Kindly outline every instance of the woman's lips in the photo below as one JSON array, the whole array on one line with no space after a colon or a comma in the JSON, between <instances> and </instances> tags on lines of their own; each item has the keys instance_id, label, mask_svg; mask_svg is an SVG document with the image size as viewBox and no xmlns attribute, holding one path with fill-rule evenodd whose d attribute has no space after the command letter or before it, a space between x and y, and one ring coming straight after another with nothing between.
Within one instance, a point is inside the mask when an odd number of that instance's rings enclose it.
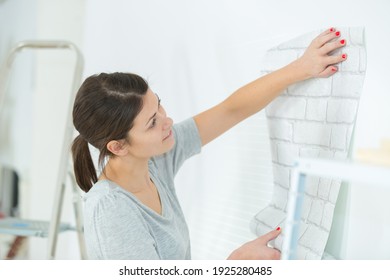
<instances>
[{"instance_id":1,"label":"woman's lips","mask_svg":"<svg viewBox=\"0 0 390 280\"><path fill-rule=\"evenodd\" d=\"M171 137L172 133L172 130L170 130L168 134L163 140L164 141L170 137Z\"/></svg>"}]
</instances>

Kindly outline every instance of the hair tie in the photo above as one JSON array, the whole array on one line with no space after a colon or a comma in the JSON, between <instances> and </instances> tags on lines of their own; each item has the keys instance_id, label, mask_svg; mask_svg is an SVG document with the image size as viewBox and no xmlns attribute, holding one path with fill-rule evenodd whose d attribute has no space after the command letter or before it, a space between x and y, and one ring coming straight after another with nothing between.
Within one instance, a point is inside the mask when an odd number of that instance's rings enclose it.
<instances>
[{"instance_id":1,"label":"hair tie","mask_svg":"<svg viewBox=\"0 0 390 280\"><path fill-rule=\"evenodd\" d=\"M88 143L88 141L83 135L79 134L78 138L79 136L81 140L82 139L84 141Z\"/></svg>"}]
</instances>

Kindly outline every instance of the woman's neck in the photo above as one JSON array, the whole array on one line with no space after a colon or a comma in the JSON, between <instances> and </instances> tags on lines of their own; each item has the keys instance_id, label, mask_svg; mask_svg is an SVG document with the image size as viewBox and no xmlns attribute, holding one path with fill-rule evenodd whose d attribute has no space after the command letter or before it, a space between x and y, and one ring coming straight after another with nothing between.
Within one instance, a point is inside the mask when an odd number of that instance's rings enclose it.
<instances>
[{"instance_id":1,"label":"woman's neck","mask_svg":"<svg viewBox=\"0 0 390 280\"><path fill-rule=\"evenodd\" d=\"M105 167L103 172L99 178L100 181L106 179L114 182L121 187L130 192L135 193L141 192L151 188L151 181L149 173L148 162L147 160L130 160L127 158L123 158L118 157L109 159Z\"/></svg>"}]
</instances>

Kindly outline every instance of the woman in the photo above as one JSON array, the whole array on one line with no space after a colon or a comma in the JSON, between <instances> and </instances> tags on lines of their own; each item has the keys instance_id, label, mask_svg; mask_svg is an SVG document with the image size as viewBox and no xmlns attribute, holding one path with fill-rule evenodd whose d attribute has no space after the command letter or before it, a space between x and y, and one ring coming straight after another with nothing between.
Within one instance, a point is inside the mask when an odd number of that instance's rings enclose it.
<instances>
[{"instance_id":1,"label":"woman","mask_svg":"<svg viewBox=\"0 0 390 280\"><path fill-rule=\"evenodd\" d=\"M346 55L329 55L329 53L345 45L345 40L339 40L340 33L331 27L314 39L302 57L282 68L250 83L239 89L220 104L175 126L162 107L159 98L148 86L144 79L134 74L118 73L94 75L86 79L78 91L74 104L73 115L74 126L80 134L74 141L72 147L75 174L79 186L85 193L85 236L89 257L93 259L191 259L189 235L185 220L175 192L174 177L183 162L194 154L199 153L202 147L241 121L262 109L289 85L313 77L329 77L339 69L334 65L346 59ZM266 245L280 234L280 227L267 234L245 244L232 252L227 259L280 259L280 252ZM88 147L88 142L100 151L99 162L102 172L98 175L95 170Z\"/></svg>"}]
</instances>

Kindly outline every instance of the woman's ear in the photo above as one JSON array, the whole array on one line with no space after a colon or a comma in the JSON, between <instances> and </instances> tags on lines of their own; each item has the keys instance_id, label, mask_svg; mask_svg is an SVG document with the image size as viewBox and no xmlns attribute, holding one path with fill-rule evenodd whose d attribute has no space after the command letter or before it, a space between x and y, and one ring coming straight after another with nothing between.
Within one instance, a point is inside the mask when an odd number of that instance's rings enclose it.
<instances>
[{"instance_id":1,"label":"woman's ear","mask_svg":"<svg viewBox=\"0 0 390 280\"><path fill-rule=\"evenodd\" d=\"M117 156L123 156L127 154L128 152L127 148L126 150L126 145L125 141L111 140L106 146L109 151L113 154Z\"/></svg>"}]
</instances>

